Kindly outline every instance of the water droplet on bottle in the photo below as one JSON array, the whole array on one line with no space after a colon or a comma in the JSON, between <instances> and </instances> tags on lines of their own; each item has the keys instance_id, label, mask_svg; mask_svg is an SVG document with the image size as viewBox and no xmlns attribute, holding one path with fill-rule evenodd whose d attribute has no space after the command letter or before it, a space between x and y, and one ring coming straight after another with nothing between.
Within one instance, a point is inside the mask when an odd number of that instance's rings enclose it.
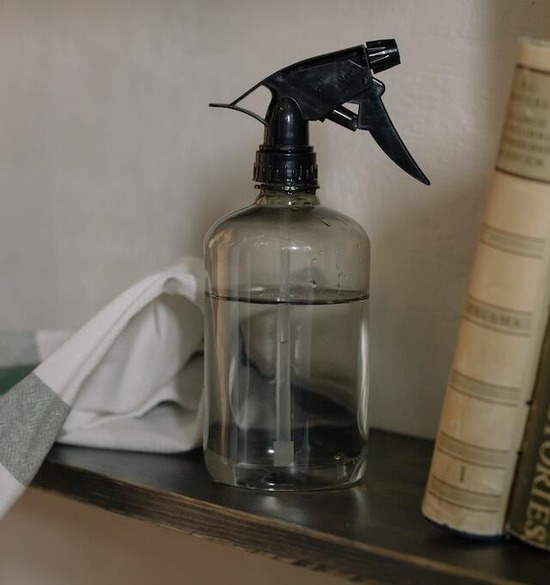
<instances>
[{"instance_id":1,"label":"water droplet on bottle","mask_svg":"<svg viewBox=\"0 0 550 585\"><path fill-rule=\"evenodd\" d=\"M315 288L317 287L317 283L316 280L312 279L310 282L310 283L314 289Z\"/></svg>"}]
</instances>

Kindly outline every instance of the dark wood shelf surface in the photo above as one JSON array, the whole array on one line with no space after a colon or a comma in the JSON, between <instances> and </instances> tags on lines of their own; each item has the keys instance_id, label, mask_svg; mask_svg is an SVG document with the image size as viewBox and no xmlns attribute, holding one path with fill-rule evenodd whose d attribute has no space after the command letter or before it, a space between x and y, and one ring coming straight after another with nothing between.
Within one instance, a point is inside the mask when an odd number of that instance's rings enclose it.
<instances>
[{"instance_id":1,"label":"dark wood shelf surface","mask_svg":"<svg viewBox=\"0 0 550 585\"><path fill-rule=\"evenodd\" d=\"M298 493L263 493L220 485L208 480L200 451L178 455L162 455L80 448L57 445L53 448L32 485L120 514L267 555L302 566L337 574L352 580L405 585L442 585L490 583L501 585L515 583L546 585L550 584L550 554L516 542L478 542L465 540L429 523L419 511L431 456L432 442L378 431L371 433L369 467L364 484L346 490Z\"/></svg>"}]
</instances>

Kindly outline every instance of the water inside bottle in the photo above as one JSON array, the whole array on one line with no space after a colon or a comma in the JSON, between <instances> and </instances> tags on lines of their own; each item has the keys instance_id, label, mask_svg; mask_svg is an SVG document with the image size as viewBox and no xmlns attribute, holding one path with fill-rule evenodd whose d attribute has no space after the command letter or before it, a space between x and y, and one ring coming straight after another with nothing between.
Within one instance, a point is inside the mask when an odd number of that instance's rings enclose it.
<instances>
[{"instance_id":1,"label":"water inside bottle","mask_svg":"<svg viewBox=\"0 0 550 585\"><path fill-rule=\"evenodd\" d=\"M209 424L205 437L205 461L212 477L226 483L262 489L319 489L349 485L358 481L364 473L367 435L368 371L367 297L354 291L292 287L285 302L277 298L278 289L260 289L230 298L212 294L206 296L206 351L210 353L206 375Z\"/></svg>"}]
</instances>

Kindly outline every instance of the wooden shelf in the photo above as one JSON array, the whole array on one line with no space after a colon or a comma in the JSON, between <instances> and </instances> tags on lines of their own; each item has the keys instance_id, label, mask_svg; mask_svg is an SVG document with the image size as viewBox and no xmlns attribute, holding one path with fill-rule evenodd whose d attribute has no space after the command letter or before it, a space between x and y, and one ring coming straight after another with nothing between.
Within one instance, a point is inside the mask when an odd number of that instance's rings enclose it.
<instances>
[{"instance_id":1,"label":"wooden shelf","mask_svg":"<svg viewBox=\"0 0 550 585\"><path fill-rule=\"evenodd\" d=\"M477 542L464 540L432 525L420 515L420 505L431 456L432 442L378 431L371 434L369 468L365 483L347 490L300 493L262 493L215 484L207 478L200 452L178 455L162 455L55 446L34 481L33 485L113 512L273 557L302 566L338 574L349 579L390 584L448 585L489 583L502 585L516 583L548 585L550 574L550 555L517 542Z\"/></svg>"}]
</instances>

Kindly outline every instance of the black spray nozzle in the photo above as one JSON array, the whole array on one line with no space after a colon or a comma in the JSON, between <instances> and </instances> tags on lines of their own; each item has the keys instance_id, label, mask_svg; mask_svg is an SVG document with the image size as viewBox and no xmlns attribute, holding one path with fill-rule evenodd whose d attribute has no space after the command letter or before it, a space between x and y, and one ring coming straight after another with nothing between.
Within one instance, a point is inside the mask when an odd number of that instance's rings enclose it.
<instances>
[{"instance_id":1,"label":"black spray nozzle","mask_svg":"<svg viewBox=\"0 0 550 585\"><path fill-rule=\"evenodd\" d=\"M401 63L397 45L394 39L386 39L384 40L370 41L366 43L366 48L370 67L373 73L377 73L388 69Z\"/></svg>"},{"instance_id":2,"label":"black spray nozzle","mask_svg":"<svg viewBox=\"0 0 550 585\"><path fill-rule=\"evenodd\" d=\"M266 126L264 140L257 154L254 175L255 182L266 184L279 184L291 187L317 186L315 156L307 141L307 122L330 120L350 130L368 130L381 148L395 163L412 176L425 184L430 184L427 178L411 156L398 134L381 100L385 87L373 74L390 68L400 63L399 51L393 38L371 42L344 50L308 59L275 72L229 104L209 104L214 107L223 107L239 111L252 116ZM271 90L272 98L265 118L236 105L261 85ZM357 113L346 107L346 103L357 104Z\"/></svg>"}]
</instances>

